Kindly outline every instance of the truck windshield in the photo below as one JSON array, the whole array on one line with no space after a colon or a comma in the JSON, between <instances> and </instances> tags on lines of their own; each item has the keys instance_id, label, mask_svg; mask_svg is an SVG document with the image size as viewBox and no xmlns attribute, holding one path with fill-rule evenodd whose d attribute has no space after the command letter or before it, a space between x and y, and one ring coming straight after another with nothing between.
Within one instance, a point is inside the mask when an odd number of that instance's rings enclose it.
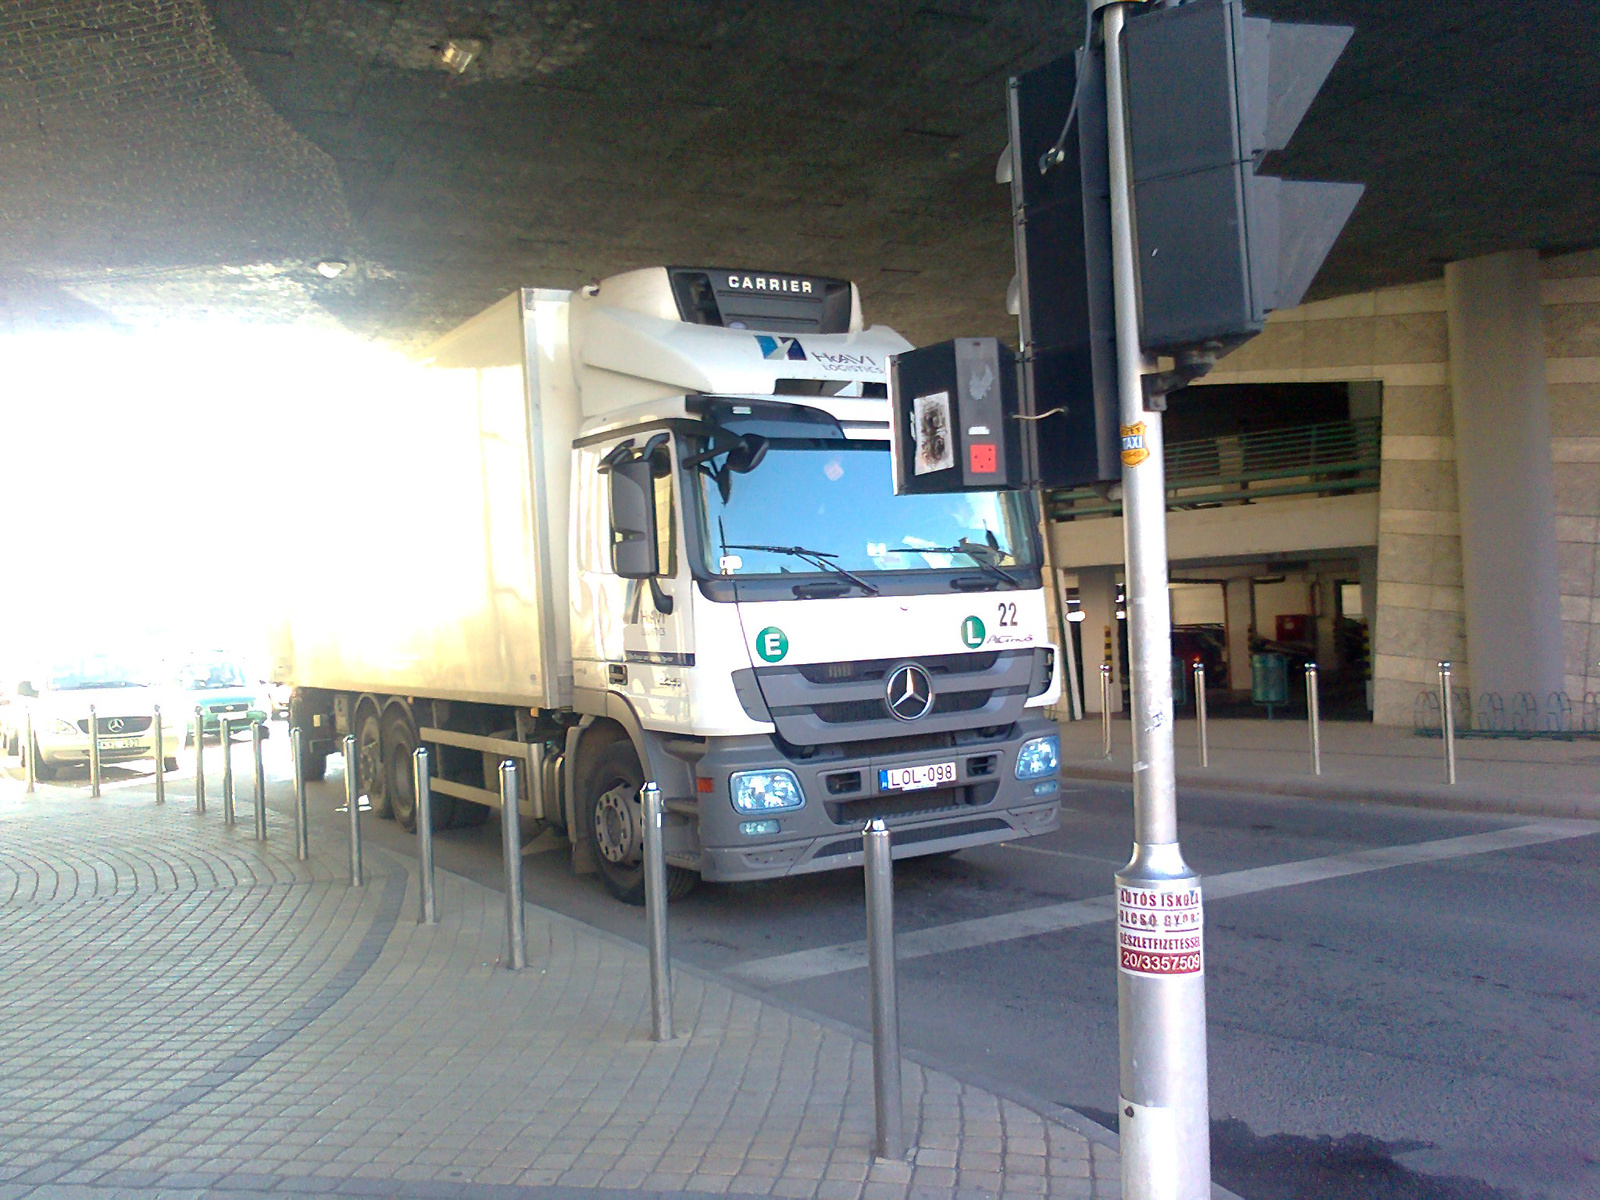
<instances>
[{"instance_id":1,"label":"truck windshield","mask_svg":"<svg viewBox=\"0 0 1600 1200\"><path fill-rule=\"evenodd\" d=\"M965 540L978 548L998 547L987 555L997 566L1032 566L1037 557L1028 506L1013 493L996 492L895 496L887 442L792 439L773 439L755 469L727 477L727 499L707 468L696 471L703 563L707 573L742 577L788 573L817 573L820 569L784 548L801 548L851 572L974 569L973 557L953 549Z\"/></svg>"}]
</instances>

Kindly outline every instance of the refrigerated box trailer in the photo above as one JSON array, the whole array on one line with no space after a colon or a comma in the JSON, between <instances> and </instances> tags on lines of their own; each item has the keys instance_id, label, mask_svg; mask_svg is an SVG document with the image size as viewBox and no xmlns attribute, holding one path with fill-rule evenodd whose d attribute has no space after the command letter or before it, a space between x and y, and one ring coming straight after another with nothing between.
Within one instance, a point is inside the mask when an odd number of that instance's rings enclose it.
<instances>
[{"instance_id":1,"label":"refrigerated box trailer","mask_svg":"<svg viewBox=\"0 0 1600 1200\"><path fill-rule=\"evenodd\" d=\"M860 864L863 826L882 817L902 858L1044 833L1058 826L1058 736L1046 710L1060 690L1055 650L1047 636L1038 510L1027 493L893 494L886 384L891 356L911 346L887 327L863 328L858 289L842 279L725 269L651 268L574 292L523 288L442 338L406 373L325 405L327 462L311 466L294 528L340 530L284 591L273 646L274 680L292 685L290 722L305 731L308 774L318 779L346 733L355 738L359 788L375 811L414 828L413 749L430 745L435 824L480 819L498 806L497 768L508 757L521 764L524 831L552 828L572 842L573 863L629 902L642 898L640 785L654 779L665 798L665 847L675 893L703 880L754 880Z\"/></svg>"}]
</instances>

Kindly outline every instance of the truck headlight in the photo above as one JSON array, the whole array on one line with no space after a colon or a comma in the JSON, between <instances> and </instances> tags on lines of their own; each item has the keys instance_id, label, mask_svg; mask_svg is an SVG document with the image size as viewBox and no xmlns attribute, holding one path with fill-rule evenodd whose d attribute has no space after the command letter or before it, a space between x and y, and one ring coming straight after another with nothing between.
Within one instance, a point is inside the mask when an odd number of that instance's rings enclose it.
<instances>
[{"instance_id":1,"label":"truck headlight","mask_svg":"<svg viewBox=\"0 0 1600 1200\"><path fill-rule=\"evenodd\" d=\"M83 734L75 723L57 717L53 723L52 733L59 736L71 736Z\"/></svg>"},{"instance_id":2,"label":"truck headlight","mask_svg":"<svg viewBox=\"0 0 1600 1200\"><path fill-rule=\"evenodd\" d=\"M730 776L730 798L735 809L742 813L759 814L797 810L804 805L805 799L798 780L792 771L780 769L776 770L738 772Z\"/></svg>"},{"instance_id":3,"label":"truck headlight","mask_svg":"<svg viewBox=\"0 0 1600 1200\"><path fill-rule=\"evenodd\" d=\"M1020 780L1032 779L1052 774L1058 770L1060 758L1059 737L1056 733L1027 740L1019 749L1015 769L1015 776Z\"/></svg>"}]
</instances>

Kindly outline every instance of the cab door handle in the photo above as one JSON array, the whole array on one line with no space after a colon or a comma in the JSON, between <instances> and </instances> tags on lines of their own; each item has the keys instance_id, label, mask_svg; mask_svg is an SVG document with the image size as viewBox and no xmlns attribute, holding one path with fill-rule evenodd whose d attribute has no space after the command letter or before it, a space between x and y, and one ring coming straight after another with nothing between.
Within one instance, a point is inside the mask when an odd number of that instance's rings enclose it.
<instances>
[{"instance_id":1,"label":"cab door handle","mask_svg":"<svg viewBox=\"0 0 1600 1200\"><path fill-rule=\"evenodd\" d=\"M608 664L608 682L615 685L625 685L627 681L627 667L622 664Z\"/></svg>"}]
</instances>

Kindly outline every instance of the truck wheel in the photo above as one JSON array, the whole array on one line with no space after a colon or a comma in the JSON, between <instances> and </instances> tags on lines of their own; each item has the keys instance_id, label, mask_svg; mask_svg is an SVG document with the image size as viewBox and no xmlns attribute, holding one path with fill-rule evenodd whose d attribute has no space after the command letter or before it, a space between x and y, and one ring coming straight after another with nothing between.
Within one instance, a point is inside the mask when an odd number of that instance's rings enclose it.
<instances>
[{"instance_id":1,"label":"truck wheel","mask_svg":"<svg viewBox=\"0 0 1600 1200\"><path fill-rule=\"evenodd\" d=\"M304 779L308 782L320 781L325 780L328 754L327 750L314 750L309 747L304 747L302 755L302 769Z\"/></svg>"},{"instance_id":2,"label":"truck wheel","mask_svg":"<svg viewBox=\"0 0 1600 1200\"><path fill-rule=\"evenodd\" d=\"M179 763L177 757L164 757L161 768L163 773L175 771L179 768Z\"/></svg>"},{"instance_id":3,"label":"truck wheel","mask_svg":"<svg viewBox=\"0 0 1600 1200\"><path fill-rule=\"evenodd\" d=\"M354 724L357 755L357 794L367 796L372 815L387 819L393 817L386 791L386 782L382 751L381 726L377 713L370 707L363 707L358 711ZM351 769L351 764L346 763L346 770Z\"/></svg>"},{"instance_id":4,"label":"truck wheel","mask_svg":"<svg viewBox=\"0 0 1600 1200\"><path fill-rule=\"evenodd\" d=\"M644 776L629 742L615 742L602 751L590 775L580 815L594 849L594 858L603 884L614 897L629 905L643 905L644 898L641 789ZM672 866L667 867L668 899L678 899L688 894L698 880L697 873Z\"/></svg>"}]
</instances>

